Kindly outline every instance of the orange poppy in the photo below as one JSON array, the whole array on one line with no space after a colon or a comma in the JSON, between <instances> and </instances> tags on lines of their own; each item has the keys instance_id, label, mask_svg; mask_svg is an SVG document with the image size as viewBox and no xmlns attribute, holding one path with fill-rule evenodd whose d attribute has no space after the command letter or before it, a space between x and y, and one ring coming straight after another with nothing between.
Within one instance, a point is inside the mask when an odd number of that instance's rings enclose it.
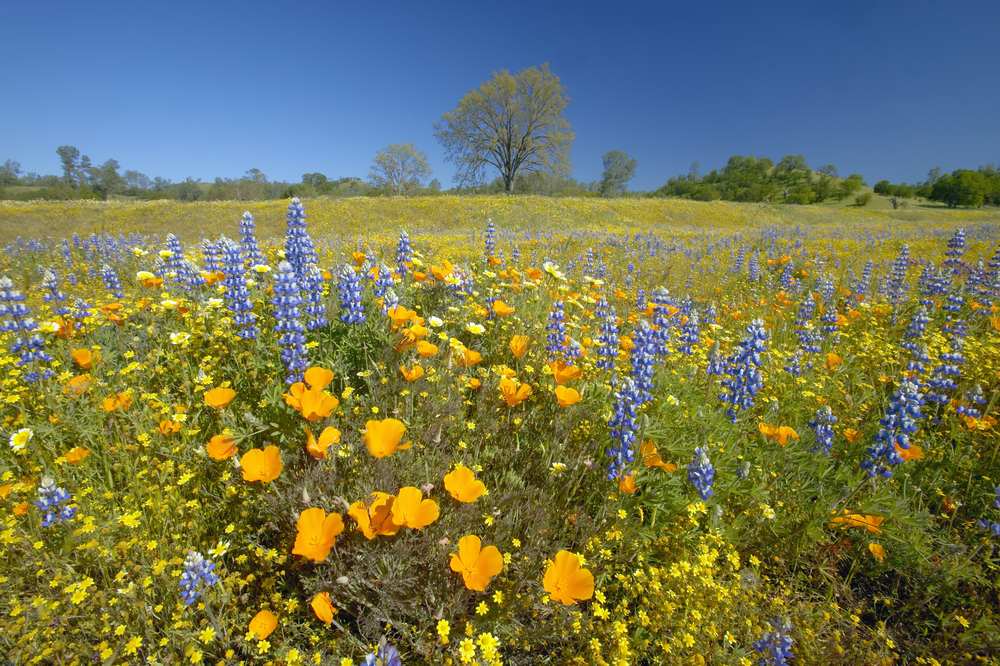
<instances>
[{"instance_id":1,"label":"orange poppy","mask_svg":"<svg viewBox=\"0 0 1000 666\"><path fill-rule=\"evenodd\" d=\"M835 353L831 352L826 355L826 368L830 370L834 370L843 362L843 358Z\"/></svg>"},{"instance_id":2,"label":"orange poppy","mask_svg":"<svg viewBox=\"0 0 1000 666\"><path fill-rule=\"evenodd\" d=\"M405 366L400 366L400 370L404 377L409 382L413 382L420 378L424 373L424 369L418 365L413 365L411 369L407 370Z\"/></svg>"},{"instance_id":3,"label":"orange poppy","mask_svg":"<svg viewBox=\"0 0 1000 666\"><path fill-rule=\"evenodd\" d=\"M22 502L16 506L11 510L15 516L21 516L25 515L28 511L30 505L26 502Z\"/></svg>"},{"instance_id":4,"label":"orange poppy","mask_svg":"<svg viewBox=\"0 0 1000 666\"><path fill-rule=\"evenodd\" d=\"M240 461L244 481L251 482L255 481L270 482L279 476L283 466L279 450L276 446L269 446L262 450L255 448L251 449L244 454Z\"/></svg>"},{"instance_id":5,"label":"orange poppy","mask_svg":"<svg viewBox=\"0 0 1000 666\"><path fill-rule=\"evenodd\" d=\"M857 514L850 514L833 518L830 524L831 527L840 526L841 530L851 527L864 527L869 533L877 533L881 532L880 526L884 519L883 517Z\"/></svg>"},{"instance_id":6,"label":"orange poppy","mask_svg":"<svg viewBox=\"0 0 1000 666\"><path fill-rule=\"evenodd\" d=\"M919 460L925 457L921 448L915 444L910 444L909 449L903 449L896 444L894 448L902 460L906 461Z\"/></svg>"},{"instance_id":7,"label":"orange poppy","mask_svg":"<svg viewBox=\"0 0 1000 666\"><path fill-rule=\"evenodd\" d=\"M469 503L473 502L486 493L485 484L481 481L476 479L473 470L463 466L459 466L444 477L444 482L445 488L451 494L453 498L461 502Z\"/></svg>"},{"instance_id":8,"label":"orange poppy","mask_svg":"<svg viewBox=\"0 0 1000 666\"><path fill-rule=\"evenodd\" d=\"M529 268L524 272L534 281L540 281L543 277L542 271L534 268Z\"/></svg>"},{"instance_id":9,"label":"orange poppy","mask_svg":"<svg viewBox=\"0 0 1000 666\"><path fill-rule=\"evenodd\" d=\"M289 394L282 394L288 405L299 411L302 416L311 423L323 418L329 417L339 404L339 400L323 390L332 380L334 375L332 371L318 367L313 367L305 372L305 384L299 381L291 385ZM308 390L306 384L310 385Z\"/></svg>"},{"instance_id":10,"label":"orange poppy","mask_svg":"<svg viewBox=\"0 0 1000 666\"><path fill-rule=\"evenodd\" d=\"M92 381L89 375L78 375L69 380L64 391L68 394L71 393L75 395L83 394L91 385Z\"/></svg>"},{"instance_id":11,"label":"orange poppy","mask_svg":"<svg viewBox=\"0 0 1000 666\"><path fill-rule=\"evenodd\" d=\"M371 504L367 505L362 501L355 502L350 507L348 513L358 524L359 528L367 539L372 540L378 535L395 535L401 526L393 521L392 510L396 499L395 496L380 492L372 493L373 500Z\"/></svg>"},{"instance_id":12,"label":"orange poppy","mask_svg":"<svg viewBox=\"0 0 1000 666\"><path fill-rule=\"evenodd\" d=\"M480 352L474 351L464 347L460 349L460 355L455 358L456 364L465 367L470 367L478 363L482 360L482 356Z\"/></svg>"},{"instance_id":13,"label":"orange poppy","mask_svg":"<svg viewBox=\"0 0 1000 666\"><path fill-rule=\"evenodd\" d=\"M387 457L397 450L409 449L412 443L410 440L402 444L398 444L406 429L403 423L393 418L389 418L381 421L368 420L366 424L366 429L364 440L372 456L379 459Z\"/></svg>"},{"instance_id":14,"label":"orange poppy","mask_svg":"<svg viewBox=\"0 0 1000 666\"><path fill-rule=\"evenodd\" d=\"M223 410L229 405L237 393L232 388L214 388L204 394L204 402L210 406L218 410Z\"/></svg>"},{"instance_id":15,"label":"orange poppy","mask_svg":"<svg viewBox=\"0 0 1000 666\"><path fill-rule=\"evenodd\" d=\"M856 430L850 428L846 428L843 434L845 438L851 443L855 443L862 437L862 433Z\"/></svg>"},{"instance_id":16,"label":"orange poppy","mask_svg":"<svg viewBox=\"0 0 1000 666\"><path fill-rule=\"evenodd\" d=\"M158 429L164 436L168 436L172 434L176 434L180 429L182 425L178 422L173 422L169 420L159 422Z\"/></svg>"},{"instance_id":17,"label":"orange poppy","mask_svg":"<svg viewBox=\"0 0 1000 666\"><path fill-rule=\"evenodd\" d=\"M575 380L581 376L582 371L578 366L568 365L565 360L561 359L557 361L552 361L548 363L553 373L553 376L557 384L563 384L569 381Z\"/></svg>"},{"instance_id":18,"label":"orange poppy","mask_svg":"<svg viewBox=\"0 0 1000 666\"><path fill-rule=\"evenodd\" d=\"M89 349L74 349L72 353L73 360L84 370L90 370L93 364L99 362L101 358L100 353L93 354Z\"/></svg>"},{"instance_id":19,"label":"orange poppy","mask_svg":"<svg viewBox=\"0 0 1000 666\"><path fill-rule=\"evenodd\" d=\"M330 445L339 442L342 434L339 430L333 427L328 427L323 430L317 442L308 426L304 426L307 436L307 450L312 457L317 460L325 458Z\"/></svg>"},{"instance_id":20,"label":"orange poppy","mask_svg":"<svg viewBox=\"0 0 1000 666\"><path fill-rule=\"evenodd\" d=\"M402 487L399 492L398 496L392 507L392 520L399 526L418 530L434 522L439 516L439 507L433 499L423 499L421 489L414 487Z\"/></svg>"},{"instance_id":21,"label":"orange poppy","mask_svg":"<svg viewBox=\"0 0 1000 666\"><path fill-rule=\"evenodd\" d=\"M365 252L355 251L352 255L353 260L355 261L356 265L360 267L366 262L368 258Z\"/></svg>"},{"instance_id":22,"label":"orange poppy","mask_svg":"<svg viewBox=\"0 0 1000 666\"><path fill-rule=\"evenodd\" d=\"M297 531L296 538L292 551L292 555L300 555L312 561L321 562L326 560L335 542L335 537L343 532L344 524L341 514L331 512L328 516L323 508L314 507L302 511L296 525Z\"/></svg>"},{"instance_id":23,"label":"orange poppy","mask_svg":"<svg viewBox=\"0 0 1000 666\"><path fill-rule=\"evenodd\" d=\"M336 610L332 603L328 592L322 592L315 595L311 601L310 605L316 616L320 621L326 624L331 624Z\"/></svg>"},{"instance_id":24,"label":"orange poppy","mask_svg":"<svg viewBox=\"0 0 1000 666\"><path fill-rule=\"evenodd\" d=\"M434 355L438 352L438 347L435 345L426 341L419 341L416 346L416 350L419 355L424 358L427 358Z\"/></svg>"},{"instance_id":25,"label":"orange poppy","mask_svg":"<svg viewBox=\"0 0 1000 666\"><path fill-rule=\"evenodd\" d=\"M673 472L677 469L676 465L669 463L664 463L658 453L652 439L645 441L640 448L640 454L643 459L643 464L647 467L651 467L655 466L660 467L667 472Z\"/></svg>"},{"instance_id":26,"label":"orange poppy","mask_svg":"<svg viewBox=\"0 0 1000 666\"><path fill-rule=\"evenodd\" d=\"M278 624L277 617L271 612L265 609L260 611L249 623L249 631L253 633L256 639L261 641L266 639L276 628Z\"/></svg>"},{"instance_id":27,"label":"orange poppy","mask_svg":"<svg viewBox=\"0 0 1000 666\"><path fill-rule=\"evenodd\" d=\"M392 320L395 326L402 326L416 315L416 312L412 310L407 310L403 305L396 305L388 310L387 314Z\"/></svg>"},{"instance_id":28,"label":"orange poppy","mask_svg":"<svg viewBox=\"0 0 1000 666\"><path fill-rule=\"evenodd\" d=\"M868 544L868 549L872 554L879 562L883 561L887 554L883 546L873 543Z\"/></svg>"},{"instance_id":29,"label":"orange poppy","mask_svg":"<svg viewBox=\"0 0 1000 666\"><path fill-rule=\"evenodd\" d=\"M547 569L543 579L543 587L550 594L552 598L567 605L575 605L577 601L589 599L593 596L594 588L594 581L593 576L589 570L581 568L578 556L568 550L562 550L557 553L554 560L549 560Z\"/></svg>"},{"instance_id":30,"label":"orange poppy","mask_svg":"<svg viewBox=\"0 0 1000 666\"><path fill-rule=\"evenodd\" d=\"M503 570L503 558L496 546L489 546L482 548L482 543L479 537L474 535L468 535L461 538L458 545L459 554L450 554L451 561L450 565L452 570L461 573L467 590L484 591L492 578Z\"/></svg>"},{"instance_id":31,"label":"orange poppy","mask_svg":"<svg viewBox=\"0 0 1000 666\"><path fill-rule=\"evenodd\" d=\"M88 456L91 450L80 448L82 447L77 446L67 452L65 455L67 462L74 465L80 465Z\"/></svg>"},{"instance_id":32,"label":"orange poppy","mask_svg":"<svg viewBox=\"0 0 1000 666\"><path fill-rule=\"evenodd\" d=\"M555 389L555 395L560 406L564 408L576 404L582 397L580 393L574 389L560 385L557 385Z\"/></svg>"},{"instance_id":33,"label":"orange poppy","mask_svg":"<svg viewBox=\"0 0 1000 666\"><path fill-rule=\"evenodd\" d=\"M530 342L530 337L525 335L514 335L510 342L510 348L513 354L517 358L522 357L526 352L528 343Z\"/></svg>"},{"instance_id":34,"label":"orange poppy","mask_svg":"<svg viewBox=\"0 0 1000 666\"><path fill-rule=\"evenodd\" d=\"M481 383L479 379L474 377L470 379L466 385L468 388L475 389L480 387Z\"/></svg>"},{"instance_id":35,"label":"orange poppy","mask_svg":"<svg viewBox=\"0 0 1000 666\"><path fill-rule=\"evenodd\" d=\"M797 440L799 439L797 432L789 426L782 426L778 427L763 423L759 423L759 431L766 436L768 440L777 440L781 446L785 446L789 438Z\"/></svg>"},{"instance_id":36,"label":"orange poppy","mask_svg":"<svg viewBox=\"0 0 1000 666\"><path fill-rule=\"evenodd\" d=\"M493 309L497 316L502 317L507 316L515 312L515 309L511 307L501 300L493 301Z\"/></svg>"},{"instance_id":37,"label":"orange poppy","mask_svg":"<svg viewBox=\"0 0 1000 666\"><path fill-rule=\"evenodd\" d=\"M116 395L106 398L102 401L101 408L103 411L110 412L120 409L125 410L129 408L133 401L131 395L124 393L117 393Z\"/></svg>"},{"instance_id":38,"label":"orange poppy","mask_svg":"<svg viewBox=\"0 0 1000 666\"><path fill-rule=\"evenodd\" d=\"M636 491L635 478L635 472L630 472L629 474L619 477L618 484L620 491L625 494L632 494Z\"/></svg>"},{"instance_id":39,"label":"orange poppy","mask_svg":"<svg viewBox=\"0 0 1000 666\"><path fill-rule=\"evenodd\" d=\"M509 407L515 406L527 398L531 391L531 385L524 383L519 385L508 377L503 377L499 383L498 387Z\"/></svg>"},{"instance_id":40,"label":"orange poppy","mask_svg":"<svg viewBox=\"0 0 1000 666\"><path fill-rule=\"evenodd\" d=\"M237 448L234 444L237 438L230 436L222 435L218 435L213 437L206 446L207 451L210 457L218 461L220 461L228 459L237 453Z\"/></svg>"},{"instance_id":41,"label":"orange poppy","mask_svg":"<svg viewBox=\"0 0 1000 666\"><path fill-rule=\"evenodd\" d=\"M0 499L6 498L11 494L12 490L12 484L6 484L1 486L0 487Z\"/></svg>"}]
</instances>

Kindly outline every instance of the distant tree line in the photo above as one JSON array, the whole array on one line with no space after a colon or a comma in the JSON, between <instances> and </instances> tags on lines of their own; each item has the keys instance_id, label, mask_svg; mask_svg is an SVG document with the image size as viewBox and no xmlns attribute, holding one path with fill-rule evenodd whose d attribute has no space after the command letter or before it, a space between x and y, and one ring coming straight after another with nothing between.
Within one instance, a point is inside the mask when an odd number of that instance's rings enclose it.
<instances>
[{"instance_id":1,"label":"distant tree line","mask_svg":"<svg viewBox=\"0 0 1000 666\"><path fill-rule=\"evenodd\" d=\"M669 179L666 184L654 192L652 196L672 196L705 201L719 200L800 204L818 203L833 198L839 201L849 197L867 185L860 174L852 174L844 178L839 177L835 165L826 165L814 170L809 167L802 155L787 155L777 163L766 157L733 155L721 170L715 170L703 175L698 161L694 163L688 173Z\"/></svg>"},{"instance_id":2,"label":"distant tree line","mask_svg":"<svg viewBox=\"0 0 1000 666\"><path fill-rule=\"evenodd\" d=\"M912 185L905 183L894 185L887 180L880 181L874 185L874 193L891 197L895 207L897 199L919 197L943 203L952 208L960 206L967 207L978 207L984 205L1000 205L1000 173L995 164L991 163L976 170L959 169L949 174L941 174L940 168L934 168L928 174L928 178L925 182Z\"/></svg>"}]
</instances>

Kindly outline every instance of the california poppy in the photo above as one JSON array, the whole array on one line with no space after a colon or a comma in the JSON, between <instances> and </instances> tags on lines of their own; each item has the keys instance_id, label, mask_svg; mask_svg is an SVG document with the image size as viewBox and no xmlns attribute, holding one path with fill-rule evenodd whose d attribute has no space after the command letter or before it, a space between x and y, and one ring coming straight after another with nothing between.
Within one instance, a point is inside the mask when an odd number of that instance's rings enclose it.
<instances>
[{"instance_id":1,"label":"california poppy","mask_svg":"<svg viewBox=\"0 0 1000 666\"><path fill-rule=\"evenodd\" d=\"M405 366L400 366L400 370L406 380L409 382L415 381L424 375L424 369L418 365L413 365L411 369L407 370Z\"/></svg>"},{"instance_id":2,"label":"california poppy","mask_svg":"<svg viewBox=\"0 0 1000 666\"><path fill-rule=\"evenodd\" d=\"M381 421L368 420L366 424L366 429L364 440L371 454L378 459L384 458L399 450L409 449L412 444L411 440L399 445L400 440L406 429L403 423L393 418L389 418Z\"/></svg>"},{"instance_id":3,"label":"california poppy","mask_svg":"<svg viewBox=\"0 0 1000 666\"><path fill-rule=\"evenodd\" d=\"M260 611L249 623L249 631L253 633L256 639L261 641L266 639L276 629L278 622L277 617L271 612L265 609Z\"/></svg>"},{"instance_id":4,"label":"california poppy","mask_svg":"<svg viewBox=\"0 0 1000 666\"><path fill-rule=\"evenodd\" d=\"M868 546L869 550L872 554L879 562L883 561L887 554L883 546L871 542Z\"/></svg>"},{"instance_id":5,"label":"california poppy","mask_svg":"<svg viewBox=\"0 0 1000 666\"><path fill-rule=\"evenodd\" d=\"M6 484L1 486L0 487L0 499L5 498L11 494L12 490L12 484Z\"/></svg>"},{"instance_id":6,"label":"california poppy","mask_svg":"<svg viewBox=\"0 0 1000 666\"><path fill-rule=\"evenodd\" d=\"M204 398L205 403L219 410L225 409L235 397L236 393L232 388L215 388L205 393Z\"/></svg>"},{"instance_id":7,"label":"california poppy","mask_svg":"<svg viewBox=\"0 0 1000 666\"><path fill-rule=\"evenodd\" d=\"M856 443L860 439L863 434L858 431L850 428L846 428L843 434L845 438L851 443Z\"/></svg>"},{"instance_id":8,"label":"california poppy","mask_svg":"<svg viewBox=\"0 0 1000 666\"><path fill-rule=\"evenodd\" d=\"M511 307L501 300L493 301L493 309L497 316L502 317L509 315L515 312L515 309Z\"/></svg>"},{"instance_id":9,"label":"california poppy","mask_svg":"<svg viewBox=\"0 0 1000 666\"><path fill-rule=\"evenodd\" d=\"M921 448L915 444L910 444L909 448L905 449L901 448L897 443L894 448L904 462L905 461L919 460L925 458Z\"/></svg>"},{"instance_id":10,"label":"california poppy","mask_svg":"<svg viewBox=\"0 0 1000 666\"><path fill-rule=\"evenodd\" d=\"M439 509L437 503L431 499L423 499L421 489L414 487L402 487L399 492L398 496L392 506L392 519L399 526L419 530L435 521L439 516Z\"/></svg>"},{"instance_id":11,"label":"california poppy","mask_svg":"<svg viewBox=\"0 0 1000 666\"><path fill-rule=\"evenodd\" d=\"M527 398L531 391L531 385L524 383L519 385L508 377L501 378L498 387L509 407L515 406Z\"/></svg>"},{"instance_id":12,"label":"california poppy","mask_svg":"<svg viewBox=\"0 0 1000 666\"><path fill-rule=\"evenodd\" d=\"M486 492L485 484L481 481L476 479L473 471L467 467L459 466L444 477L444 481L445 489L449 491L453 498L461 502L469 503L473 502Z\"/></svg>"},{"instance_id":13,"label":"california poppy","mask_svg":"<svg viewBox=\"0 0 1000 666\"><path fill-rule=\"evenodd\" d=\"M234 443L237 439L231 436L217 435L212 438L206 446L209 456L218 461L220 461L228 459L238 452Z\"/></svg>"},{"instance_id":14,"label":"california poppy","mask_svg":"<svg viewBox=\"0 0 1000 666\"><path fill-rule=\"evenodd\" d=\"M420 341L416 346L416 350L419 355L424 358L427 358L434 355L438 352L438 347L426 341Z\"/></svg>"},{"instance_id":15,"label":"california poppy","mask_svg":"<svg viewBox=\"0 0 1000 666\"><path fill-rule=\"evenodd\" d=\"M72 353L73 360L84 370L90 370L93 364L101 360L100 354L92 354L90 350L86 349L74 349Z\"/></svg>"},{"instance_id":16,"label":"california poppy","mask_svg":"<svg viewBox=\"0 0 1000 666\"><path fill-rule=\"evenodd\" d=\"M102 401L101 408L103 411L110 412L121 409L121 410L125 410L129 408L133 401L131 395L124 393L117 393L117 394Z\"/></svg>"},{"instance_id":17,"label":"california poppy","mask_svg":"<svg viewBox=\"0 0 1000 666\"><path fill-rule=\"evenodd\" d=\"M557 553L554 560L549 560L547 569L543 579L543 587L553 598L567 605L575 605L577 601L589 599L593 596L594 586L593 576L589 570L580 568L580 561L577 555L567 550L562 550Z\"/></svg>"},{"instance_id":18,"label":"california poppy","mask_svg":"<svg viewBox=\"0 0 1000 666\"><path fill-rule=\"evenodd\" d=\"M240 461L244 480L250 482L257 481L270 482L279 476L283 466L279 450L276 446L268 446L263 451L255 448L251 449L244 454Z\"/></svg>"},{"instance_id":19,"label":"california poppy","mask_svg":"<svg viewBox=\"0 0 1000 666\"><path fill-rule=\"evenodd\" d=\"M75 395L83 394L91 385L92 381L90 375L78 375L69 380L64 391L68 394L71 393Z\"/></svg>"},{"instance_id":20,"label":"california poppy","mask_svg":"<svg viewBox=\"0 0 1000 666\"><path fill-rule=\"evenodd\" d=\"M393 521L392 510L396 499L395 496L380 492L372 493L373 500L371 504L367 505L362 501L355 502L350 507L348 513L357 523L365 537L370 540L379 535L395 535L401 526Z\"/></svg>"},{"instance_id":21,"label":"california poppy","mask_svg":"<svg viewBox=\"0 0 1000 666\"><path fill-rule=\"evenodd\" d=\"M511 340L509 345L512 353L517 358L522 357L526 352L530 337L525 335L514 335Z\"/></svg>"},{"instance_id":22,"label":"california poppy","mask_svg":"<svg viewBox=\"0 0 1000 666\"><path fill-rule=\"evenodd\" d=\"M305 425L305 431L307 435L307 450L312 457L317 460L325 458L327 454L327 450L331 444L338 443L342 434L339 430L333 427L328 427L323 430L318 441L314 437L312 431Z\"/></svg>"},{"instance_id":23,"label":"california poppy","mask_svg":"<svg viewBox=\"0 0 1000 666\"><path fill-rule=\"evenodd\" d=\"M677 467L671 463L664 463L661 457L657 452L656 448L652 440L647 440L641 445L640 454L643 460L643 464L647 467L651 467L655 466L660 467L667 472L671 472L676 471Z\"/></svg>"},{"instance_id":24,"label":"california poppy","mask_svg":"<svg viewBox=\"0 0 1000 666\"><path fill-rule=\"evenodd\" d=\"M576 404L582 397L580 393L574 389L560 385L557 385L555 389L555 395L560 406L564 408Z\"/></svg>"},{"instance_id":25,"label":"california poppy","mask_svg":"<svg viewBox=\"0 0 1000 666\"><path fill-rule=\"evenodd\" d=\"M620 491L625 494L633 494L637 488L635 484L635 472L631 472L618 478L618 483Z\"/></svg>"},{"instance_id":26,"label":"california poppy","mask_svg":"<svg viewBox=\"0 0 1000 666\"><path fill-rule=\"evenodd\" d=\"M826 367L831 371L835 369L843 362L843 358L833 352L829 352L826 357Z\"/></svg>"},{"instance_id":27,"label":"california poppy","mask_svg":"<svg viewBox=\"0 0 1000 666\"><path fill-rule=\"evenodd\" d=\"M181 426L180 422L173 422L169 420L159 422L158 429L164 436L168 436L172 434L176 434L180 430Z\"/></svg>"},{"instance_id":28,"label":"california poppy","mask_svg":"<svg viewBox=\"0 0 1000 666\"><path fill-rule=\"evenodd\" d=\"M86 459L90 452L90 450L81 448L82 447L77 446L67 452L65 455L67 462L74 465L79 465Z\"/></svg>"},{"instance_id":29,"label":"california poppy","mask_svg":"<svg viewBox=\"0 0 1000 666\"><path fill-rule=\"evenodd\" d=\"M582 370L577 366L568 365L565 360L561 359L557 361L552 361L548 364L552 371L556 383L561 385L569 381L575 380L581 376Z\"/></svg>"},{"instance_id":30,"label":"california poppy","mask_svg":"<svg viewBox=\"0 0 1000 666\"><path fill-rule=\"evenodd\" d=\"M789 426L782 426L778 427L769 425L761 422L759 426L760 431L770 440L777 440L781 446L785 446L790 438L796 440L800 439L797 432Z\"/></svg>"},{"instance_id":31,"label":"california poppy","mask_svg":"<svg viewBox=\"0 0 1000 666\"><path fill-rule=\"evenodd\" d=\"M417 314L412 310L407 310L403 305L397 305L387 310L387 314L392 320L395 326L402 326Z\"/></svg>"},{"instance_id":32,"label":"california poppy","mask_svg":"<svg viewBox=\"0 0 1000 666\"><path fill-rule=\"evenodd\" d=\"M322 592L315 595L311 601L310 605L315 614L320 621L326 624L332 623L333 617L336 610L332 603L328 592Z\"/></svg>"},{"instance_id":33,"label":"california poppy","mask_svg":"<svg viewBox=\"0 0 1000 666\"><path fill-rule=\"evenodd\" d=\"M12 511L15 516L21 516L25 515L28 511L30 505L26 502L22 502L12 509Z\"/></svg>"},{"instance_id":34,"label":"california poppy","mask_svg":"<svg viewBox=\"0 0 1000 666\"><path fill-rule=\"evenodd\" d=\"M844 529L851 527L864 527L869 533L877 533L881 532L880 526L884 519L883 517L857 514L847 514L849 515L839 516L832 519L830 525L832 527L840 527Z\"/></svg>"},{"instance_id":35,"label":"california poppy","mask_svg":"<svg viewBox=\"0 0 1000 666\"><path fill-rule=\"evenodd\" d=\"M297 382L290 387L288 394L282 394L288 405L299 411L306 420L313 422L330 416L332 412L339 404L338 399L323 390L333 380L333 372L320 367L313 367L305 372L305 383ZM308 390L306 384L310 385Z\"/></svg>"},{"instance_id":36,"label":"california poppy","mask_svg":"<svg viewBox=\"0 0 1000 666\"><path fill-rule=\"evenodd\" d=\"M503 559L498 549L494 546L481 547L482 543L479 537L474 535L466 535L459 540L459 554L450 554L451 561L450 566L453 571L461 573L465 584L468 589L478 591L484 591L492 578L503 570Z\"/></svg>"},{"instance_id":37,"label":"california poppy","mask_svg":"<svg viewBox=\"0 0 1000 666\"><path fill-rule=\"evenodd\" d=\"M482 360L482 356L479 352L468 349L463 346L458 350L459 354L455 359L456 364L465 367L470 367L478 363Z\"/></svg>"},{"instance_id":38,"label":"california poppy","mask_svg":"<svg viewBox=\"0 0 1000 666\"><path fill-rule=\"evenodd\" d=\"M343 517L337 513L326 514L325 509L314 507L305 510L301 513L296 525L297 533L292 553L320 563L326 560L335 542L335 537L344 531Z\"/></svg>"}]
</instances>

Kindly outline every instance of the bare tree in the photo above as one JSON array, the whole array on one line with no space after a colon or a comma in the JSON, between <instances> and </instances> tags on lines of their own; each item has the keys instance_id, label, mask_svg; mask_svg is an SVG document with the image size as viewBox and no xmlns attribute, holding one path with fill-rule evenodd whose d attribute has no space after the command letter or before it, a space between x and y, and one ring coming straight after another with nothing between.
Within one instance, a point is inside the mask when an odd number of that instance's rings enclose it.
<instances>
[{"instance_id":1,"label":"bare tree","mask_svg":"<svg viewBox=\"0 0 1000 666\"><path fill-rule=\"evenodd\" d=\"M398 196L422 187L423 180L433 172L428 163L428 158L426 152L418 150L413 143L405 143L399 144L393 144L379 151L376 155L369 176L369 180L374 187L391 189Z\"/></svg>"}]
</instances>

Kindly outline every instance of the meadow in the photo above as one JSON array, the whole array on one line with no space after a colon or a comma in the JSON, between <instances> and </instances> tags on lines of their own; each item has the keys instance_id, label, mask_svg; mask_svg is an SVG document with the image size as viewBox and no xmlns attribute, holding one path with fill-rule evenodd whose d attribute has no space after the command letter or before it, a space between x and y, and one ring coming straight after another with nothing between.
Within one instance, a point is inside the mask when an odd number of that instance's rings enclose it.
<instances>
[{"instance_id":1,"label":"meadow","mask_svg":"<svg viewBox=\"0 0 1000 666\"><path fill-rule=\"evenodd\" d=\"M998 664L1000 491L996 402L1000 385L1000 234L997 213L913 208L895 211L657 200L550 199L538 197L433 197L279 202L0 203L0 654L13 664L599 664Z\"/></svg>"}]
</instances>

